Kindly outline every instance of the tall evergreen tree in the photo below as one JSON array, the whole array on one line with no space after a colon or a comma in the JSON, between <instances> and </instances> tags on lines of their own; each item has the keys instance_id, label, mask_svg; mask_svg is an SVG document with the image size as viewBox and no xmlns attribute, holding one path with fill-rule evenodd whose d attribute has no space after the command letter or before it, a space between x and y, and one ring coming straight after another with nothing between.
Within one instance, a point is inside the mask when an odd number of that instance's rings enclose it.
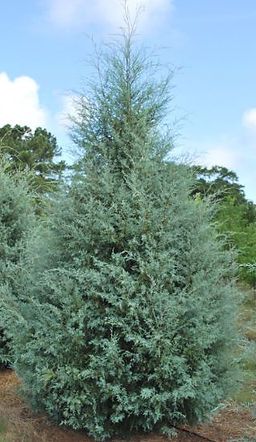
<instances>
[{"instance_id":1,"label":"tall evergreen tree","mask_svg":"<svg viewBox=\"0 0 256 442\"><path fill-rule=\"evenodd\" d=\"M16 301L21 327L15 322L13 333L17 371L23 380L29 397L58 421L76 429L83 429L100 441L117 434L140 430L170 432L173 424L200 421L225 397L231 375L230 351L234 338L232 323L234 288L232 282L233 265L230 255L224 251L210 222L210 211L207 205L190 198L193 181L186 168L165 161L172 144L171 136L162 135L164 115L168 112L169 94L169 81L154 81L154 67L133 42L134 31L130 28L120 44L114 44L101 59L103 64L99 77L90 94L81 97L79 118L74 127L73 137L83 152L78 171L69 189L58 201L49 221L47 237L32 240L24 260L24 267L31 270L23 275L24 302ZM15 315L14 301L11 305Z\"/></svg>"}]
</instances>

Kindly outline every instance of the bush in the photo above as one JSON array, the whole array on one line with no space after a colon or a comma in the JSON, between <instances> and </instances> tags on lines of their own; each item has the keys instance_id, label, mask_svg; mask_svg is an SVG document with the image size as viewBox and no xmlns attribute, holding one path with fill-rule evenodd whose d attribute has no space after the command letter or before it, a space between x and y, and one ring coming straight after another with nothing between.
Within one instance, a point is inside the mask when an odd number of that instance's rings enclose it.
<instances>
[{"instance_id":1,"label":"bush","mask_svg":"<svg viewBox=\"0 0 256 442\"><path fill-rule=\"evenodd\" d=\"M2 310L7 308L3 306L3 299L6 295L10 296L11 293L17 289L17 275L20 270L20 259L26 237L33 223L33 213L31 203L31 199L28 192L25 179L20 176L11 174L7 172L8 168L6 163L2 160L0 164L0 365L10 363L10 343L8 338L7 315L7 311Z\"/></svg>"},{"instance_id":2,"label":"bush","mask_svg":"<svg viewBox=\"0 0 256 442\"><path fill-rule=\"evenodd\" d=\"M24 302L17 301L13 311L19 312L19 321L14 323L13 332L17 371L33 404L43 408L56 420L75 429L83 429L98 440L122 433L157 430L168 433L175 423L201 421L224 398L232 381L230 352L235 338L233 332L234 289L232 281L233 266L230 254L225 252L210 221L211 211L207 204L190 198L193 182L187 167L165 160L172 141L169 137L161 136L161 122L168 105L168 81L157 83L152 80L152 67L133 45L132 34L124 36L124 44L108 52L104 59L101 80L91 95L81 96L79 119L74 126L74 139L84 151L76 174L69 189L59 200L50 216L47 237L37 233L28 248L23 267L31 271L23 275Z\"/></svg>"}]
</instances>

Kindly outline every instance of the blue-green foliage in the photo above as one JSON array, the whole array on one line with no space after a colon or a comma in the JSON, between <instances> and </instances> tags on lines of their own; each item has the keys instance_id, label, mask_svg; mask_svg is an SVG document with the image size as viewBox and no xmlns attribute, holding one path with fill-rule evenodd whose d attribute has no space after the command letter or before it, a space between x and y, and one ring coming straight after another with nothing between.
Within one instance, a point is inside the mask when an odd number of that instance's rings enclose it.
<instances>
[{"instance_id":1,"label":"blue-green foliage","mask_svg":"<svg viewBox=\"0 0 256 442\"><path fill-rule=\"evenodd\" d=\"M33 213L29 195L24 177L12 175L8 172L7 164L2 160L0 166L0 364L9 362L10 356L10 350L8 337L7 316L3 312L3 298L12 292L17 282L17 274L20 270L19 262L25 239L33 223Z\"/></svg>"},{"instance_id":2,"label":"blue-green foliage","mask_svg":"<svg viewBox=\"0 0 256 442\"><path fill-rule=\"evenodd\" d=\"M84 151L76 174L69 189L59 199L46 227L32 237L24 261L24 268L31 270L22 274L20 301L13 302L13 314L19 312L13 333L17 372L23 380L27 394L33 403L43 408L57 421L76 429L83 429L100 441L117 434L138 430L149 431L153 429L168 432L174 423L201 421L225 397L231 378L231 364L230 353L234 340L232 323L234 290L232 282L233 267L230 255L224 251L210 222L210 210L207 205L190 197L192 180L186 167L164 161L172 140L160 135L159 125L167 103L166 93L167 83L156 84L147 73L145 62L132 46L131 36L127 35L122 46L106 57L101 80L92 94L81 99L80 117L75 126L74 138Z\"/></svg>"}]
</instances>

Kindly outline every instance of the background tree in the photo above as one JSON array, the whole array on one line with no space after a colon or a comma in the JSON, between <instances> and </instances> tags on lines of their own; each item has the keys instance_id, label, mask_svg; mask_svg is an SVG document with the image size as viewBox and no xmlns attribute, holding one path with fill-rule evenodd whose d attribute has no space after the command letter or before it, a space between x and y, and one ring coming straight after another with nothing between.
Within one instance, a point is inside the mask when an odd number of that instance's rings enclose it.
<instances>
[{"instance_id":1,"label":"background tree","mask_svg":"<svg viewBox=\"0 0 256 442\"><path fill-rule=\"evenodd\" d=\"M13 127L8 124L0 128L0 155L7 157L10 171L25 170L33 171L34 174L33 185L38 194L45 193L55 189L59 179L65 170L65 161L56 162L56 158L61 155L61 150L57 143L56 138L49 132L45 129L38 127L33 131L27 126L22 126L16 125Z\"/></svg>"},{"instance_id":2,"label":"background tree","mask_svg":"<svg viewBox=\"0 0 256 442\"><path fill-rule=\"evenodd\" d=\"M50 217L47 234L33 236L24 259L23 282L19 284L23 292L23 302L12 300L10 308L17 320L13 322L12 334L17 370L33 403L42 407L59 422L77 429L84 429L99 441L114 435L138 430L170 432L173 424L200 421L225 397L231 377L230 351L235 336L233 328L234 288L232 282L233 265L230 254L224 251L210 222L210 211L206 203L199 204L190 196L193 179L186 168L165 161L172 144L171 137L161 132L163 117L168 112L169 94L169 79L160 82L154 79L154 66L133 41L133 29L129 28L121 43L115 43L101 58L100 75L90 94L81 97L80 118L75 125L73 135L83 153L79 172L74 178L68 191L63 194Z\"/></svg>"},{"instance_id":3,"label":"background tree","mask_svg":"<svg viewBox=\"0 0 256 442\"><path fill-rule=\"evenodd\" d=\"M196 176L197 181L192 193L194 195L201 195L202 198L206 196L211 196L218 200L218 207L215 218L217 222L219 232L225 234L228 239L228 245L236 248L238 252L237 259L240 266L239 271L239 275L241 282L245 282L255 289L256 283L256 273L255 269L256 257L256 205L251 201L247 200L242 186L239 182L236 173L224 167L216 166L209 169L201 166L194 166L193 170Z\"/></svg>"},{"instance_id":4,"label":"background tree","mask_svg":"<svg viewBox=\"0 0 256 442\"><path fill-rule=\"evenodd\" d=\"M193 166L192 169L195 174L197 181L193 194L199 193L203 196L215 195L220 199L224 199L227 197L232 197L237 204L246 202L243 186L238 182L238 178L237 174L233 171L221 166L214 166L210 168L199 166Z\"/></svg>"}]
</instances>

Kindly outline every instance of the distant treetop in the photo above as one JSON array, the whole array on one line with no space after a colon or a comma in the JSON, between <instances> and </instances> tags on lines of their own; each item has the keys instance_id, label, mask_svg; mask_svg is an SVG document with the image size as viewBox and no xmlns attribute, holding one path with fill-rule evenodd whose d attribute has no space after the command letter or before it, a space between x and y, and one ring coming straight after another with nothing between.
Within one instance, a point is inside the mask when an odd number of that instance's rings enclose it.
<instances>
[{"instance_id":1,"label":"distant treetop","mask_svg":"<svg viewBox=\"0 0 256 442\"><path fill-rule=\"evenodd\" d=\"M33 131L27 126L16 125L13 127L8 124L0 128L0 156L4 156L7 160L11 171L20 170L25 170L32 171L35 176L35 187L38 193L43 193L52 190L56 185L58 180L65 169L66 166L63 160L56 162L55 158L61 155L61 149L57 143L56 137L43 128L39 127Z\"/></svg>"}]
</instances>

